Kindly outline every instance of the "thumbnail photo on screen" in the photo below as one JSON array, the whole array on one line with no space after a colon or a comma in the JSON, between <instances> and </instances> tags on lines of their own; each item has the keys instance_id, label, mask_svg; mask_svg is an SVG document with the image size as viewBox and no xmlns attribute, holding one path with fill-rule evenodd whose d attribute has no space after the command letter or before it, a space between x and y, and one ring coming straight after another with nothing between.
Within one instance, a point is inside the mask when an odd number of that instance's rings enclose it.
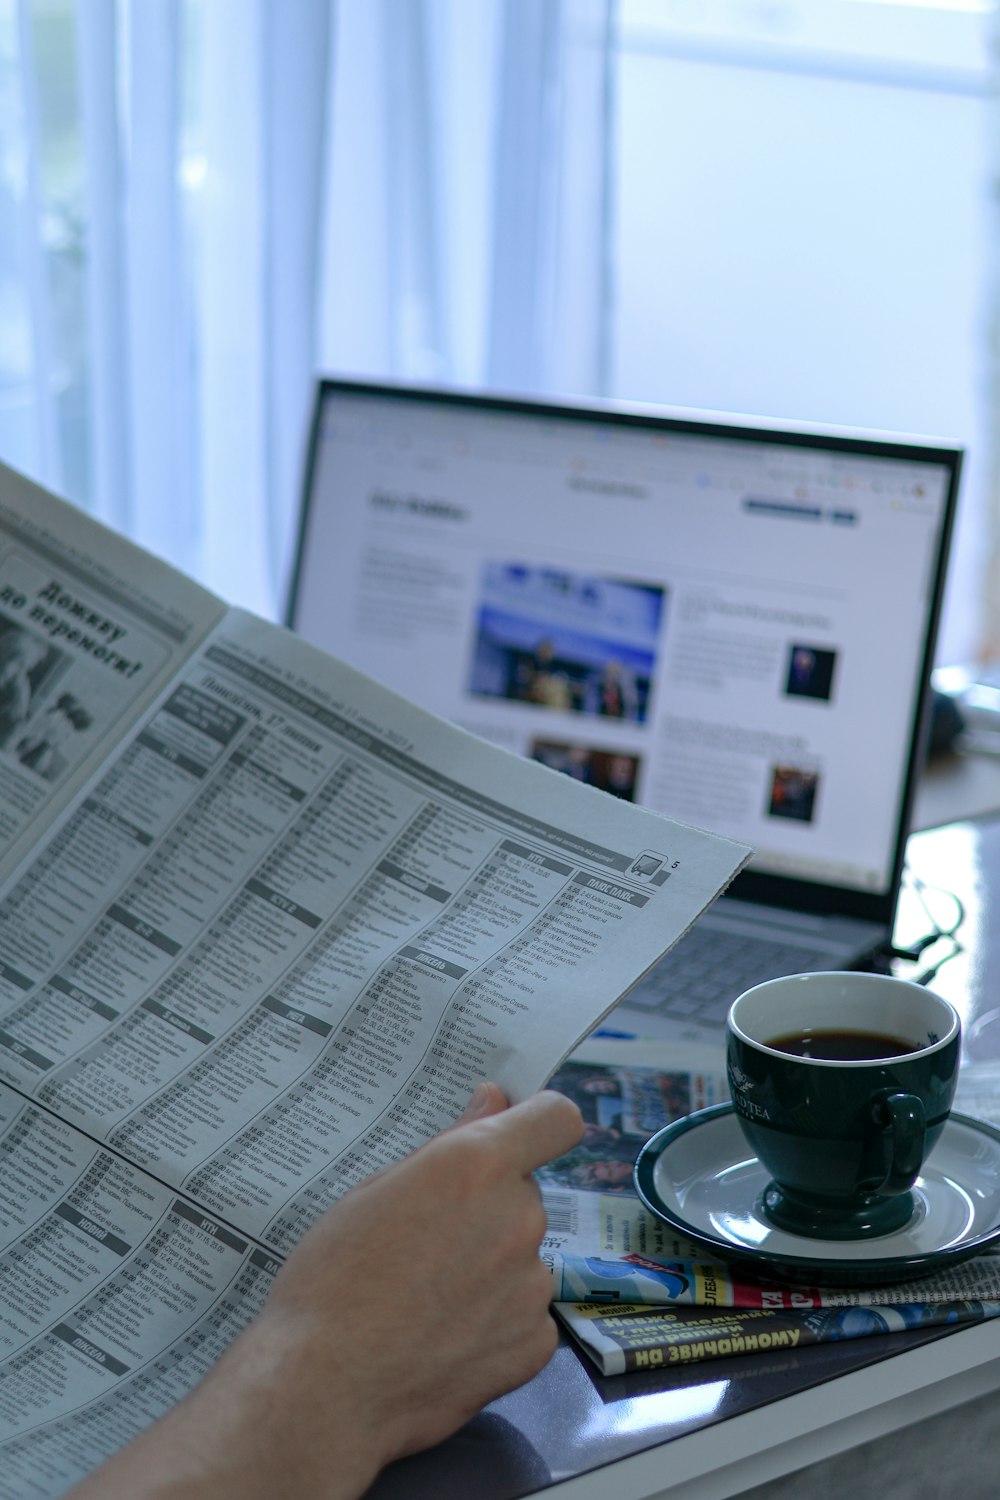
<instances>
[{"instance_id":1,"label":"thumbnail photo on screen","mask_svg":"<svg viewBox=\"0 0 1000 1500\"><path fill-rule=\"evenodd\" d=\"M786 765L777 765L772 768L768 813L774 817L780 817L808 823L813 822L819 777L815 770Z\"/></svg>"},{"instance_id":2,"label":"thumbnail photo on screen","mask_svg":"<svg viewBox=\"0 0 1000 1500\"><path fill-rule=\"evenodd\" d=\"M481 582L469 691L474 695L636 723L645 722L665 601L663 586L496 561L486 565Z\"/></svg>"},{"instance_id":3,"label":"thumbnail photo on screen","mask_svg":"<svg viewBox=\"0 0 1000 1500\"><path fill-rule=\"evenodd\" d=\"M634 755L598 749L570 742L537 739L532 742L530 753L532 758L574 779L608 792L625 800L634 801L640 758Z\"/></svg>"},{"instance_id":4,"label":"thumbnail photo on screen","mask_svg":"<svg viewBox=\"0 0 1000 1500\"><path fill-rule=\"evenodd\" d=\"M838 653L830 649L795 643L789 649L785 691L787 695L805 697L828 702L832 696Z\"/></svg>"}]
</instances>

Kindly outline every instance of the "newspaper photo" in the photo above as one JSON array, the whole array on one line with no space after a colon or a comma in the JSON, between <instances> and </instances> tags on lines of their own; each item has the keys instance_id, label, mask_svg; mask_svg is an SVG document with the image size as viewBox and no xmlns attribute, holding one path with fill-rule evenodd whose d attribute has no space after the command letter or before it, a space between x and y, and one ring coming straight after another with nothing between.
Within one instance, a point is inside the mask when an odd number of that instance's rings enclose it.
<instances>
[{"instance_id":1,"label":"newspaper photo","mask_svg":"<svg viewBox=\"0 0 1000 1500\"><path fill-rule=\"evenodd\" d=\"M226 611L223 602L190 580L68 506L33 483L0 465L0 883L123 731Z\"/></svg>"}]
</instances>

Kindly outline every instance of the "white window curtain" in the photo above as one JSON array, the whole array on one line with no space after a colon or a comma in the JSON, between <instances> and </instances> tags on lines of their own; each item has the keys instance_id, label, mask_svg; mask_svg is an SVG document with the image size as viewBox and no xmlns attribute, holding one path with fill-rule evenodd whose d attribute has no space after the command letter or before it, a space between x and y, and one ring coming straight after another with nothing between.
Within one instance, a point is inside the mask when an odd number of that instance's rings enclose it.
<instances>
[{"instance_id":1,"label":"white window curtain","mask_svg":"<svg viewBox=\"0 0 1000 1500\"><path fill-rule=\"evenodd\" d=\"M343 0L339 7L325 248L321 352L326 365L425 381L443 380L532 392L601 391L607 386L608 322L612 305L609 254L613 190L614 102L612 93L615 5L606 0ZM358 286L380 284L382 295L359 299Z\"/></svg>"},{"instance_id":2,"label":"white window curtain","mask_svg":"<svg viewBox=\"0 0 1000 1500\"><path fill-rule=\"evenodd\" d=\"M0 456L175 562L231 600L273 615L280 609L314 378L320 369L536 391L601 391L607 380L614 0L179 0L0 0Z\"/></svg>"}]
</instances>

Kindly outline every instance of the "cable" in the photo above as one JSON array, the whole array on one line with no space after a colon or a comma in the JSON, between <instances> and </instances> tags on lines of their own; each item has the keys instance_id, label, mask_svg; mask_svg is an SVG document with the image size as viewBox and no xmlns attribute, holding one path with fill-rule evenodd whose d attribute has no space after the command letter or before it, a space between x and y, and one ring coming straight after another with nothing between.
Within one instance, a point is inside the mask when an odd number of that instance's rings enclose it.
<instances>
[{"instance_id":1,"label":"cable","mask_svg":"<svg viewBox=\"0 0 1000 1500\"><path fill-rule=\"evenodd\" d=\"M963 946L957 935L966 917L965 905L957 895L943 887L931 886L907 868L904 872L904 880L919 901L932 929L906 948L888 944L885 950L888 957L915 963L928 948L941 941L950 941L951 948L919 973L911 976L912 982L922 985L930 983L944 965L963 951ZM954 920L947 926L943 926L937 919L927 898L931 890L943 895L954 904Z\"/></svg>"},{"instance_id":2,"label":"cable","mask_svg":"<svg viewBox=\"0 0 1000 1500\"><path fill-rule=\"evenodd\" d=\"M943 887L929 885L906 868L904 878L913 890L919 901L929 921L933 924L934 930L931 940L942 937L954 938L966 917L965 906L957 894ZM955 919L949 927L943 927L937 922L926 898L927 891L935 891L944 896L955 905Z\"/></svg>"},{"instance_id":3,"label":"cable","mask_svg":"<svg viewBox=\"0 0 1000 1500\"><path fill-rule=\"evenodd\" d=\"M931 965L914 975L910 976L912 982L921 985L927 985L934 979L943 966L964 951L964 947L952 933L942 933L940 940L945 940L951 943L951 949L935 960Z\"/></svg>"},{"instance_id":4,"label":"cable","mask_svg":"<svg viewBox=\"0 0 1000 1500\"><path fill-rule=\"evenodd\" d=\"M898 947L890 943L885 944L881 950L887 958L914 962L918 961L925 949L945 936L952 935L936 931L926 935L913 944L907 947Z\"/></svg>"}]
</instances>

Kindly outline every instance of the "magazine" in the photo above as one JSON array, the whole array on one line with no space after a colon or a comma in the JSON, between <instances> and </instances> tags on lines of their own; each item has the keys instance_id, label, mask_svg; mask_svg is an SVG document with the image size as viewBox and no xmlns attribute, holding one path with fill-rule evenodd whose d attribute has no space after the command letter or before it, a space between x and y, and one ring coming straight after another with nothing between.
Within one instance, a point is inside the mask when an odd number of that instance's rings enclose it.
<instances>
[{"instance_id":1,"label":"magazine","mask_svg":"<svg viewBox=\"0 0 1000 1500\"><path fill-rule=\"evenodd\" d=\"M633 1189L632 1164L650 1135L676 1119L727 1098L724 1045L684 1044L603 1036L598 1032L580 1045L552 1077L550 1085L574 1099L584 1115L585 1133L579 1147L538 1171L549 1222L542 1256L552 1275L553 1301L773 1309L912 1304L918 1286L921 1302L1000 1299L1000 1251L990 1251L927 1276L895 1285L843 1287L780 1286L706 1253L702 1248L646 1210ZM963 1071L955 1104L1000 1125L1000 1107L985 1095L989 1080L978 1081L981 1070L974 1065Z\"/></svg>"},{"instance_id":2,"label":"magazine","mask_svg":"<svg viewBox=\"0 0 1000 1500\"><path fill-rule=\"evenodd\" d=\"M920 1278L887 1285L831 1286L784 1285L759 1278L731 1264L710 1260L678 1241L678 1247L687 1252L672 1259L647 1257L634 1253L615 1258L598 1255L562 1255L559 1285L553 1288L556 1306L569 1302L658 1305L765 1310L799 1310L902 1306L970 1300L1000 1302L1000 1255L988 1252Z\"/></svg>"},{"instance_id":3,"label":"magazine","mask_svg":"<svg viewBox=\"0 0 1000 1500\"><path fill-rule=\"evenodd\" d=\"M538 1172L550 1223L542 1254L551 1274L555 1313L606 1375L753 1353L785 1351L812 1344L921 1327L976 1322L1000 1314L1000 1254L989 1252L918 1280L894 1285L826 1288L772 1283L716 1259L648 1212L632 1189L630 1164L650 1134L684 1115L727 1098L723 1048L623 1039L598 1034L587 1039L556 1073L551 1083L576 1101L585 1116L585 1135L579 1147ZM967 1066L959 1086L957 1107L1000 1124L993 1064Z\"/></svg>"},{"instance_id":4,"label":"magazine","mask_svg":"<svg viewBox=\"0 0 1000 1500\"><path fill-rule=\"evenodd\" d=\"M574 1270L596 1256L630 1275L632 1255L669 1261L698 1255L693 1245L645 1209L633 1190L632 1171L639 1150L656 1130L676 1119L728 1098L723 1039L715 1049L702 1044L616 1037L599 1033L585 1039L552 1077L549 1085L570 1097L581 1108L585 1132L578 1147L537 1172L549 1225L541 1251L552 1276L554 1300L566 1299ZM626 1300L639 1300L635 1294L626 1294Z\"/></svg>"},{"instance_id":5,"label":"magazine","mask_svg":"<svg viewBox=\"0 0 1000 1500\"><path fill-rule=\"evenodd\" d=\"M906 1305L894 1307L826 1308L806 1313L742 1310L717 1310L688 1307L667 1308L625 1304L609 1307L599 1304L561 1304L556 1311L570 1333L606 1376L639 1370L674 1369L714 1359L766 1353L786 1353L812 1345L939 1326L960 1326L1000 1315L1000 1302L959 1301Z\"/></svg>"},{"instance_id":6,"label":"magazine","mask_svg":"<svg viewBox=\"0 0 1000 1500\"><path fill-rule=\"evenodd\" d=\"M190 1389L261 1305L284 1255L322 1211L352 1184L408 1152L455 1118L478 1080L495 1078L514 1101L539 1088L577 1042L691 924L748 857L746 848L667 820L492 747L420 710L276 626L234 609L6 468L0 470L0 1497L59 1494Z\"/></svg>"}]
</instances>

